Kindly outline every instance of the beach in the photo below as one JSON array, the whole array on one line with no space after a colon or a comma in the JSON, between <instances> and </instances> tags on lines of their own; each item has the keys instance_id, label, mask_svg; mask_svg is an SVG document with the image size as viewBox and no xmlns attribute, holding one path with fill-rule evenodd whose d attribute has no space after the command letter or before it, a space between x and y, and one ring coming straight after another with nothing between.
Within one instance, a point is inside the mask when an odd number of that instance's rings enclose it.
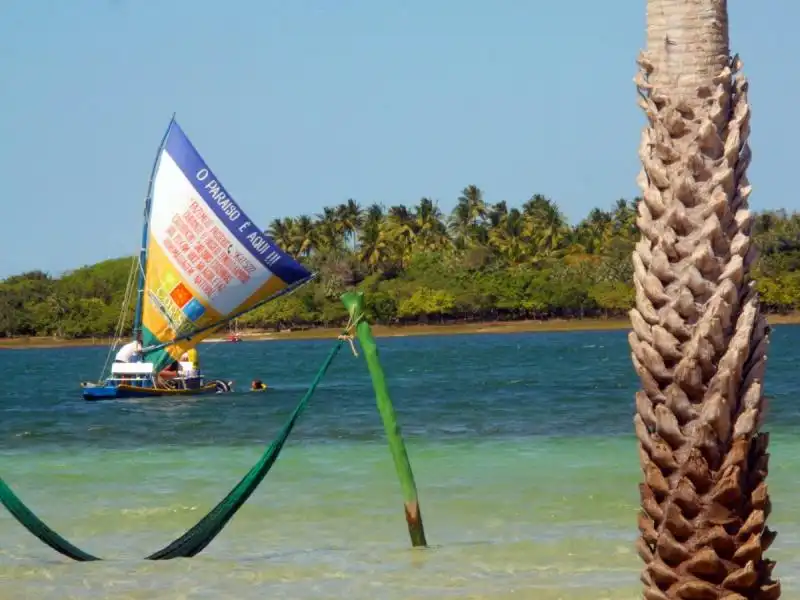
<instances>
[{"instance_id":1,"label":"beach","mask_svg":"<svg viewBox=\"0 0 800 600\"><path fill-rule=\"evenodd\" d=\"M377 338L436 335L497 334L520 333L540 333L625 330L630 328L630 322L625 318L562 319L474 322L442 324L423 324L391 326L372 325L373 333ZM93 346L106 346L112 343L112 338L64 339L49 337L28 337L24 338L0 338L0 349L76 347ZM254 341L334 339L342 332L342 328L317 328L289 330L279 332L247 329L241 330L239 334L243 340ZM800 313L766 315L771 325L787 324L800 324ZM207 343L227 342L226 338L215 335L203 341Z\"/></svg>"}]
</instances>

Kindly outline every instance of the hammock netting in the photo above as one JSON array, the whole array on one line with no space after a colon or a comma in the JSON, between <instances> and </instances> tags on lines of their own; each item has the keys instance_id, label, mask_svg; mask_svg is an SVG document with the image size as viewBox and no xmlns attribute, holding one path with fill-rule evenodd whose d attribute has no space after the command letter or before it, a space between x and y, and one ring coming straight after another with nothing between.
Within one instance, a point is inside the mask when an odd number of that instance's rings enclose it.
<instances>
[{"instance_id":1,"label":"hammock netting","mask_svg":"<svg viewBox=\"0 0 800 600\"><path fill-rule=\"evenodd\" d=\"M259 460L229 493L207 514L190 529L170 544L146 557L147 560L165 560L182 557L193 557L207 547L222 530L253 493L273 466L296 424L346 338L342 336L331 350L316 375L309 388L275 438ZM10 488L0 477L0 501L24 528L54 550L76 561L95 561L101 559L75 546L44 523Z\"/></svg>"}]
</instances>

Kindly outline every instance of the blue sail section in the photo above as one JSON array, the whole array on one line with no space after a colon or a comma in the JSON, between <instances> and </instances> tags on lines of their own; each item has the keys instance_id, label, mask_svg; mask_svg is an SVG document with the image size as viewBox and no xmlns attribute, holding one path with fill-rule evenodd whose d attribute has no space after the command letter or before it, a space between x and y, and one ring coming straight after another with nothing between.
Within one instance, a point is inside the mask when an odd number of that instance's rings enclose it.
<instances>
[{"instance_id":1,"label":"blue sail section","mask_svg":"<svg viewBox=\"0 0 800 600\"><path fill-rule=\"evenodd\" d=\"M200 155L178 124L174 120L167 139L165 149L206 204L223 223L231 234L245 247L256 260L289 285L309 278L311 274L306 268L287 254L265 233L256 227L239 205L233 200Z\"/></svg>"}]
</instances>

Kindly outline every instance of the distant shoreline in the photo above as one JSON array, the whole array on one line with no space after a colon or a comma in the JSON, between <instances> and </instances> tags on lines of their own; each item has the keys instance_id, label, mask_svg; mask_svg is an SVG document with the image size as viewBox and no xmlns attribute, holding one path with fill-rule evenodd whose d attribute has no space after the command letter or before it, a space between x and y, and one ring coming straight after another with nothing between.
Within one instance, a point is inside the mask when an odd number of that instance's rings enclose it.
<instances>
[{"instance_id":1,"label":"distant shoreline","mask_svg":"<svg viewBox=\"0 0 800 600\"><path fill-rule=\"evenodd\" d=\"M376 337L397 337L435 335L530 333L624 330L630 328L630 321L622 318L606 319L597 318L563 319L479 322L444 324L391 326L372 325L373 332ZM24 338L0 338L0 349L53 348L74 347L109 346L111 338L98 337L67 340L50 337L28 337ZM324 328L320 327L303 330L291 330L278 332L255 330L239 331L243 341L262 341L328 339L334 338L341 332L341 328ZM770 324L800 324L800 313L767 315ZM206 339L203 343L224 343L227 339L220 337Z\"/></svg>"}]
</instances>

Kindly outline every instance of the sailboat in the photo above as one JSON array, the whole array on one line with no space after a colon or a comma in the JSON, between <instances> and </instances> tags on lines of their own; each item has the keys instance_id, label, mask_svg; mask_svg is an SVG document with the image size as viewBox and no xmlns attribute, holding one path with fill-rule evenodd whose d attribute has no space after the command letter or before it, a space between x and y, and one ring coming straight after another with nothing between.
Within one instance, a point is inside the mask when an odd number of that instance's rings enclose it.
<instances>
[{"instance_id":1,"label":"sailboat","mask_svg":"<svg viewBox=\"0 0 800 600\"><path fill-rule=\"evenodd\" d=\"M223 380L208 380L196 364L180 359L201 341L236 318L309 282L315 276L275 244L273 240L255 225L227 192L179 126L173 115L159 147L150 177L145 203L141 249L134 263L118 328L99 381L81 383L84 400L99 400L136 397L193 395L229 391L230 385ZM134 289L136 296L132 339L138 350L132 360L122 362L110 360L122 338L121 330ZM177 366L177 373L167 381L159 375L167 366ZM132 286L135 274L138 285Z\"/></svg>"}]
</instances>

